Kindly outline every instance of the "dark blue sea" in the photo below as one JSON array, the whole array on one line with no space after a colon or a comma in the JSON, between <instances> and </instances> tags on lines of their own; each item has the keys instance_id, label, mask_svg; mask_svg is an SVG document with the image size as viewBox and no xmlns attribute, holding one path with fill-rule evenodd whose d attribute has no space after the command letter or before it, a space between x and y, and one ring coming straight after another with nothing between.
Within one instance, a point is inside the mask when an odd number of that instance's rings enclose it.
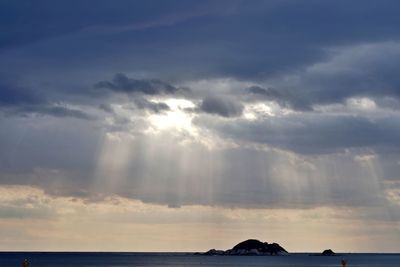
<instances>
[{"instance_id":1,"label":"dark blue sea","mask_svg":"<svg viewBox=\"0 0 400 267\"><path fill-rule=\"evenodd\" d=\"M340 262L343 257L348 261L347 267L400 267L400 254L345 254L338 256L309 256L308 254L298 253L292 254L285 256L205 256L195 255L188 253L90 253L72 252L68 253L64 252L0 252L0 267L7 267L22 266L22 262L25 258L29 260L31 267L126 267L149 266L163 266L167 267L178 266L184 267L189 266L216 267L220 266L233 267L251 266L256 267L260 266L269 267L326 267L341 266Z\"/></svg>"}]
</instances>

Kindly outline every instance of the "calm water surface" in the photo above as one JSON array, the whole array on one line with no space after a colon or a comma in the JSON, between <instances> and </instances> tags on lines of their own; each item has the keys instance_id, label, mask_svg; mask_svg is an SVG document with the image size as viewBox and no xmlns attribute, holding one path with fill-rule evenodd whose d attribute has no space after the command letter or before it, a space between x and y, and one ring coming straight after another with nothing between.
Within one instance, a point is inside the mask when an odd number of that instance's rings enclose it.
<instances>
[{"instance_id":1,"label":"calm water surface","mask_svg":"<svg viewBox=\"0 0 400 267\"><path fill-rule=\"evenodd\" d=\"M340 261L342 257L346 258L348 262L348 267L400 267L400 254L348 254L341 256L326 257L316 256L308 256L308 254L293 254L286 256L199 256L183 253L88 253L30 252L0 252L0 267L6 267L21 266L21 262L25 258L29 259L31 264L30 267L65 267L69 266L74 267L126 267L149 266L161 266L165 267L180 266L191 266L214 267L223 266L238 267L251 266L256 267L260 266L269 267L324 267L341 266Z\"/></svg>"}]
</instances>

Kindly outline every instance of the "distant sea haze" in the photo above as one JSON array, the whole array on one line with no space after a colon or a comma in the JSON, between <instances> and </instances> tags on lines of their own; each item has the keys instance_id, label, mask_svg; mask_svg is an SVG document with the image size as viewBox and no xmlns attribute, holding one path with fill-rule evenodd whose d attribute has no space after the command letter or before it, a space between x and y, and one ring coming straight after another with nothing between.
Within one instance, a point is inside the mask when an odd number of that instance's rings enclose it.
<instances>
[{"instance_id":1,"label":"distant sea haze","mask_svg":"<svg viewBox=\"0 0 400 267\"><path fill-rule=\"evenodd\" d=\"M319 257L311 256L306 253L292 253L286 256L213 256L195 255L192 253L130 253L106 252L102 253L84 252L0 252L0 267L7 267L22 266L23 259L28 259L30 263L30 267L117 267L156 266L160 267L191 266L213 267L232 266L243 267L247 266L258 267L314 267L341 266L340 262L342 258L346 258L348 267L354 266L361 267L396 267L400 266L400 254L363 254L359 253L351 254L345 254L338 256Z\"/></svg>"}]
</instances>

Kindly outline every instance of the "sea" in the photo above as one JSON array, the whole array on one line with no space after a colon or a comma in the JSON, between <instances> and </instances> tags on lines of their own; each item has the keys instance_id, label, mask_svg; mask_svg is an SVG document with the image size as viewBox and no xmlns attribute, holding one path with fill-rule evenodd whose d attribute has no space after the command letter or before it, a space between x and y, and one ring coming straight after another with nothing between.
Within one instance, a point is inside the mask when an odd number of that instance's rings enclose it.
<instances>
[{"instance_id":1,"label":"sea","mask_svg":"<svg viewBox=\"0 0 400 267\"><path fill-rule=\"evenodd\" d=\"M99 253L95 252L0 252L0 267L18 267L22 266L22 260L27 259L30 263L30 267L138 267L148 267L152 266L156 267L171 267L175 266L186 267L192 266L211 267L287 267L331 267L336 266L341 267L341 261L343 257L347 262L347 267L400 267L400 254L363 254L359 253L345 254L334 256L311 256L307 253L293 253L283 256L213 256L193 255L193 253L131 253L103 252Z\"/></svg>"}]
</instances>

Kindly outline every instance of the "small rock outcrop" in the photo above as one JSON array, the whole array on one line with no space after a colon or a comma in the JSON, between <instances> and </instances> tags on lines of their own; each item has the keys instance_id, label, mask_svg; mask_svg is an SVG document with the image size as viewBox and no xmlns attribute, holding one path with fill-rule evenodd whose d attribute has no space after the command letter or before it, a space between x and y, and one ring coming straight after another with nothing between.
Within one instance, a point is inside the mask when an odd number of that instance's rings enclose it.
<instances>
[{"instance_id":1,"label":"small rock outcrop","mask_svg":"<svg viewBox=\"0 0 400 267\"><path fill-rule=\"evenodd\" d=\"M284 255L289 253L282 247L276 243L271 243L271 244L254 239L250 239L239 243L231 249L225 251L212 249L202 254L203 255Z\"/></svg>"},{"instance_id":2,"label":"small rock outcrop","mask_svg":"<svg viewBox=\"0 0 400 267\"><path fill-rule=\"evenodd\" d=\"M221 250L211 249L210 250L202 254L205 255L224 255L225 251Z\"/></svg>"}]
</instances>

